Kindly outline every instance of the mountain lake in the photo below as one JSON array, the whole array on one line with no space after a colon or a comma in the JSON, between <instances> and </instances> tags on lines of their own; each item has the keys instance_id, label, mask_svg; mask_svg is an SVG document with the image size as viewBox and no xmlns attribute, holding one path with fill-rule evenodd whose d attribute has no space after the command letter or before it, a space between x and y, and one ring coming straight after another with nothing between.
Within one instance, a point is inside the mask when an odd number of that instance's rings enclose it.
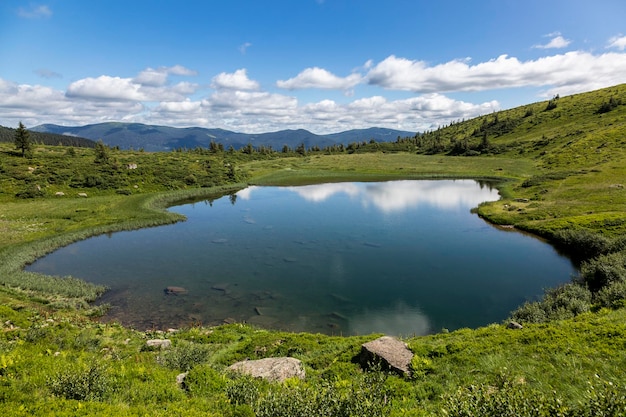
<instances>
[{"instance_id":1,"label":"mountain lake","mask_svg":"<svg viewBox=\"0 0 626 417\"><path fill-rule=\"evenodd\" d=\"M492 185L471 180L407 181L334 183L292 187L249 187L229 196L169 208L186 216L187 221L165 226L98 236L62 248L28 266L27 270L62 276L70 275L109 287L109 291L98 301L112 306L103 320L120 322L141 330L242 322L265 328L349 335L377 332L400 336L421 335L445 330L481 326L505 320L511 311L526 301L536 299L547 289L569 281L576 270L572 262L544 241L524 233L494 227L469 211L482 202L499 200L498 192Z\"/></svg>"}]
</instances>

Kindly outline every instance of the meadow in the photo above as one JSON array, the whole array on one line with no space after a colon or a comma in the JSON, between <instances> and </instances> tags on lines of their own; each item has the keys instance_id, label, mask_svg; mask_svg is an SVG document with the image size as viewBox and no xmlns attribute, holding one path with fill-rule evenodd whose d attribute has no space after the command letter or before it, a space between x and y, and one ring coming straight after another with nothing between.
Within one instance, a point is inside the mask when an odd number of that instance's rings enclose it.
<instances>
[{"instance_id":1,"label":"meadow","mask_svg":"<svg viewBox=\"0 0 626 417\"><path fill-rule=\"evenodd\" d=\"M336 149L277 152L266 149L223 150L183 149L166 154L104 148L104 155L96 149L34 144L31 154L23 158L11 143L0 144L0 411L4 415L135 415L296 416L300 415L483 416L623 416L626 412L626 389L623 369L626 364L626 187L626 85L542 102L444 126L434 131L389 143L363 142ZM531 300L510 315L525 326L520 330L507 329L508 320L477 329L466 329L404 339L415 354L410 379L379 371L365 372L353 360L362 343L380 335L344 337L266 330L239 323L207 328L196 322L182 329L133 329L97 321L103 309L91 303L106 289L69 277L50 277L23 271L23 266L63 245L100 234L183 221L182 216L164 209L175 202L217 198L250 184L287 185L350 180L371 181L403 178L467 178L496 180L503 199L481 205L474 210L486 220L544 237L580 262L580 275L561 288L547 290L542 300ZM305 363L307 379L279 384L228 375L223 369L234 361L284 355L296 357ZM147 338L171 338L173 348L164 352L145 347ZM175 382L177 374L189 372L183 387Z\"/></svg>"}]
</instances>

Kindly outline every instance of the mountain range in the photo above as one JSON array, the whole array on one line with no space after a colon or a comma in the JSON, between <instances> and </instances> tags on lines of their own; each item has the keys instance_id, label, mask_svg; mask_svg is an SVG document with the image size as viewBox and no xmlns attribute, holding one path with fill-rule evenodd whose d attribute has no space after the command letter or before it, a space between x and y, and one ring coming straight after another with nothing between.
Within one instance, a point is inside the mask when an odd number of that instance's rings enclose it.
<instances>
[{"instance_id":1,"label":"mountain range","mask_svg":"<svg viewBox=\"0 0 626 417\"><path fill-rule=\"evenodd\" d=\"M254 134L240 133L217 128L204 128L198 127L180 128L132 123L109 122L105 123L71 127L52 124L43 124L28 129L37 132L44 132L70 136L81 137L93 140L102 140L105 144L113 147L117 146L122 149L143 149L147 151L167 151L180 148L208 147L212 141L220 143L227 149L231 146L236 150L251 143L254 147L265 146L270 146L275 150L281 150L285 145L293 149L303 143L307 148L315 146L322 148L335 145L374 140L380 142L396 140L398 136L403 137L414 136L415 132L373 127L368 129L359 129L324 135L319 135L303 129Z\"/></svg>"}]
</instances>

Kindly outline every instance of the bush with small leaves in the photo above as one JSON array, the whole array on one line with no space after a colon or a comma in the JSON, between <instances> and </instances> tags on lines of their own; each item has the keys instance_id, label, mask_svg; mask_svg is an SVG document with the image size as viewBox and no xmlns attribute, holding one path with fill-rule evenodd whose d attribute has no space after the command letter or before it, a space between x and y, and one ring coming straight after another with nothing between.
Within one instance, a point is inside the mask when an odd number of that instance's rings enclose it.
<instances>
[{"instance_id":1,"label":"bush with small leaves","mask_svg":"<svg viewBox=\"0 0 626 417\"><path fill-rule=\"evenodd\" d=\"M609 284L595 294L594 301L601 307L605 307L614 309L618 309L626 306L626 281L620 281Z\"/></svg>"},{"instance_id":2,"label":"bush with small leaves","mask_svg":"<svg viewBox=\"0 0 626 417\"><path fill-rule=\"evenodd\" d=\"M511 318L516 321L524 323L540 323L555 320L560 320L574 317L590 310L592 301L592 294L588 289L581 285L573 283L569 283L559 287L547 290L541 301L535 302L528 302L512 312Z\"/></svg>"},{"instance_id":3,"label":"bush with small leaves","mask_svg":"<svg viewBox=\"0 0 626 417\"><path fill-rule=\"evenodd\" d=\"M244 375L236 377L227 384L226 389L226 395L232 405L247 405L253 408L255 407L263 389L263 381Z\"/></svg>"},{"instance_id":4,"label":"bush with small leaves","mask_svg":"<svg viewBox=\"0 0 626 417\"><path fill-rule=\"evenodd\" d=\"M158 362L170 369L174 369L184 371L189 371L195 366L205 362L208 360L211 350L210 346L201 344L184 341L180 341L176 346L171 349L164 351L158 358Z\"/></svg>"},{"instance_id":5,"label":"bush with small leaves","mask_svg":"<svg viewBox=\"0 0 626 417\"><path fill-rule=\"evenodd\" d=\"M596 292L608 285L615 282L626 281L626 252L622 251L598 256L598 257L585 262L581 265L579 281L587 285L592 292Z\"/></svg>"},{"instance_id":6,"label":"bush with small leaves","mask_svg":"<svg viewBox=\"0 0 626 417\"><path fill-rule=\"evenodd\" d=\"M96 363L82 369L73 368L64 371L50 378L47 383L50 390L54 395L73 400L90 401L98 401L106 399L113 391L114 386L112 377L108 375L104 366Z\"/></svg>"}]
</instances>

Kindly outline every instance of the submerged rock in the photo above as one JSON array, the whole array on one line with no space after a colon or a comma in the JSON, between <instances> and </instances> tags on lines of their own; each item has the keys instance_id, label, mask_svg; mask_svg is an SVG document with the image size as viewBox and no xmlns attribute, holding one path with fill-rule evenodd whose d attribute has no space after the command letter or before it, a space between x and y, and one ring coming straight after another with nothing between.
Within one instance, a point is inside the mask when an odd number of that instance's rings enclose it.
<instances>
[{"instance_id":1,"label":"submerged rock","mask_svg":"<svg viewBox=\"0 0 626 417\"><path fill-rule=\"evenodd\" d=\"M180 295L187 294L188 292L185 288L176 286L169 286L164 289L165 296L166 295Z\"/></svg>"}]
</instances>

